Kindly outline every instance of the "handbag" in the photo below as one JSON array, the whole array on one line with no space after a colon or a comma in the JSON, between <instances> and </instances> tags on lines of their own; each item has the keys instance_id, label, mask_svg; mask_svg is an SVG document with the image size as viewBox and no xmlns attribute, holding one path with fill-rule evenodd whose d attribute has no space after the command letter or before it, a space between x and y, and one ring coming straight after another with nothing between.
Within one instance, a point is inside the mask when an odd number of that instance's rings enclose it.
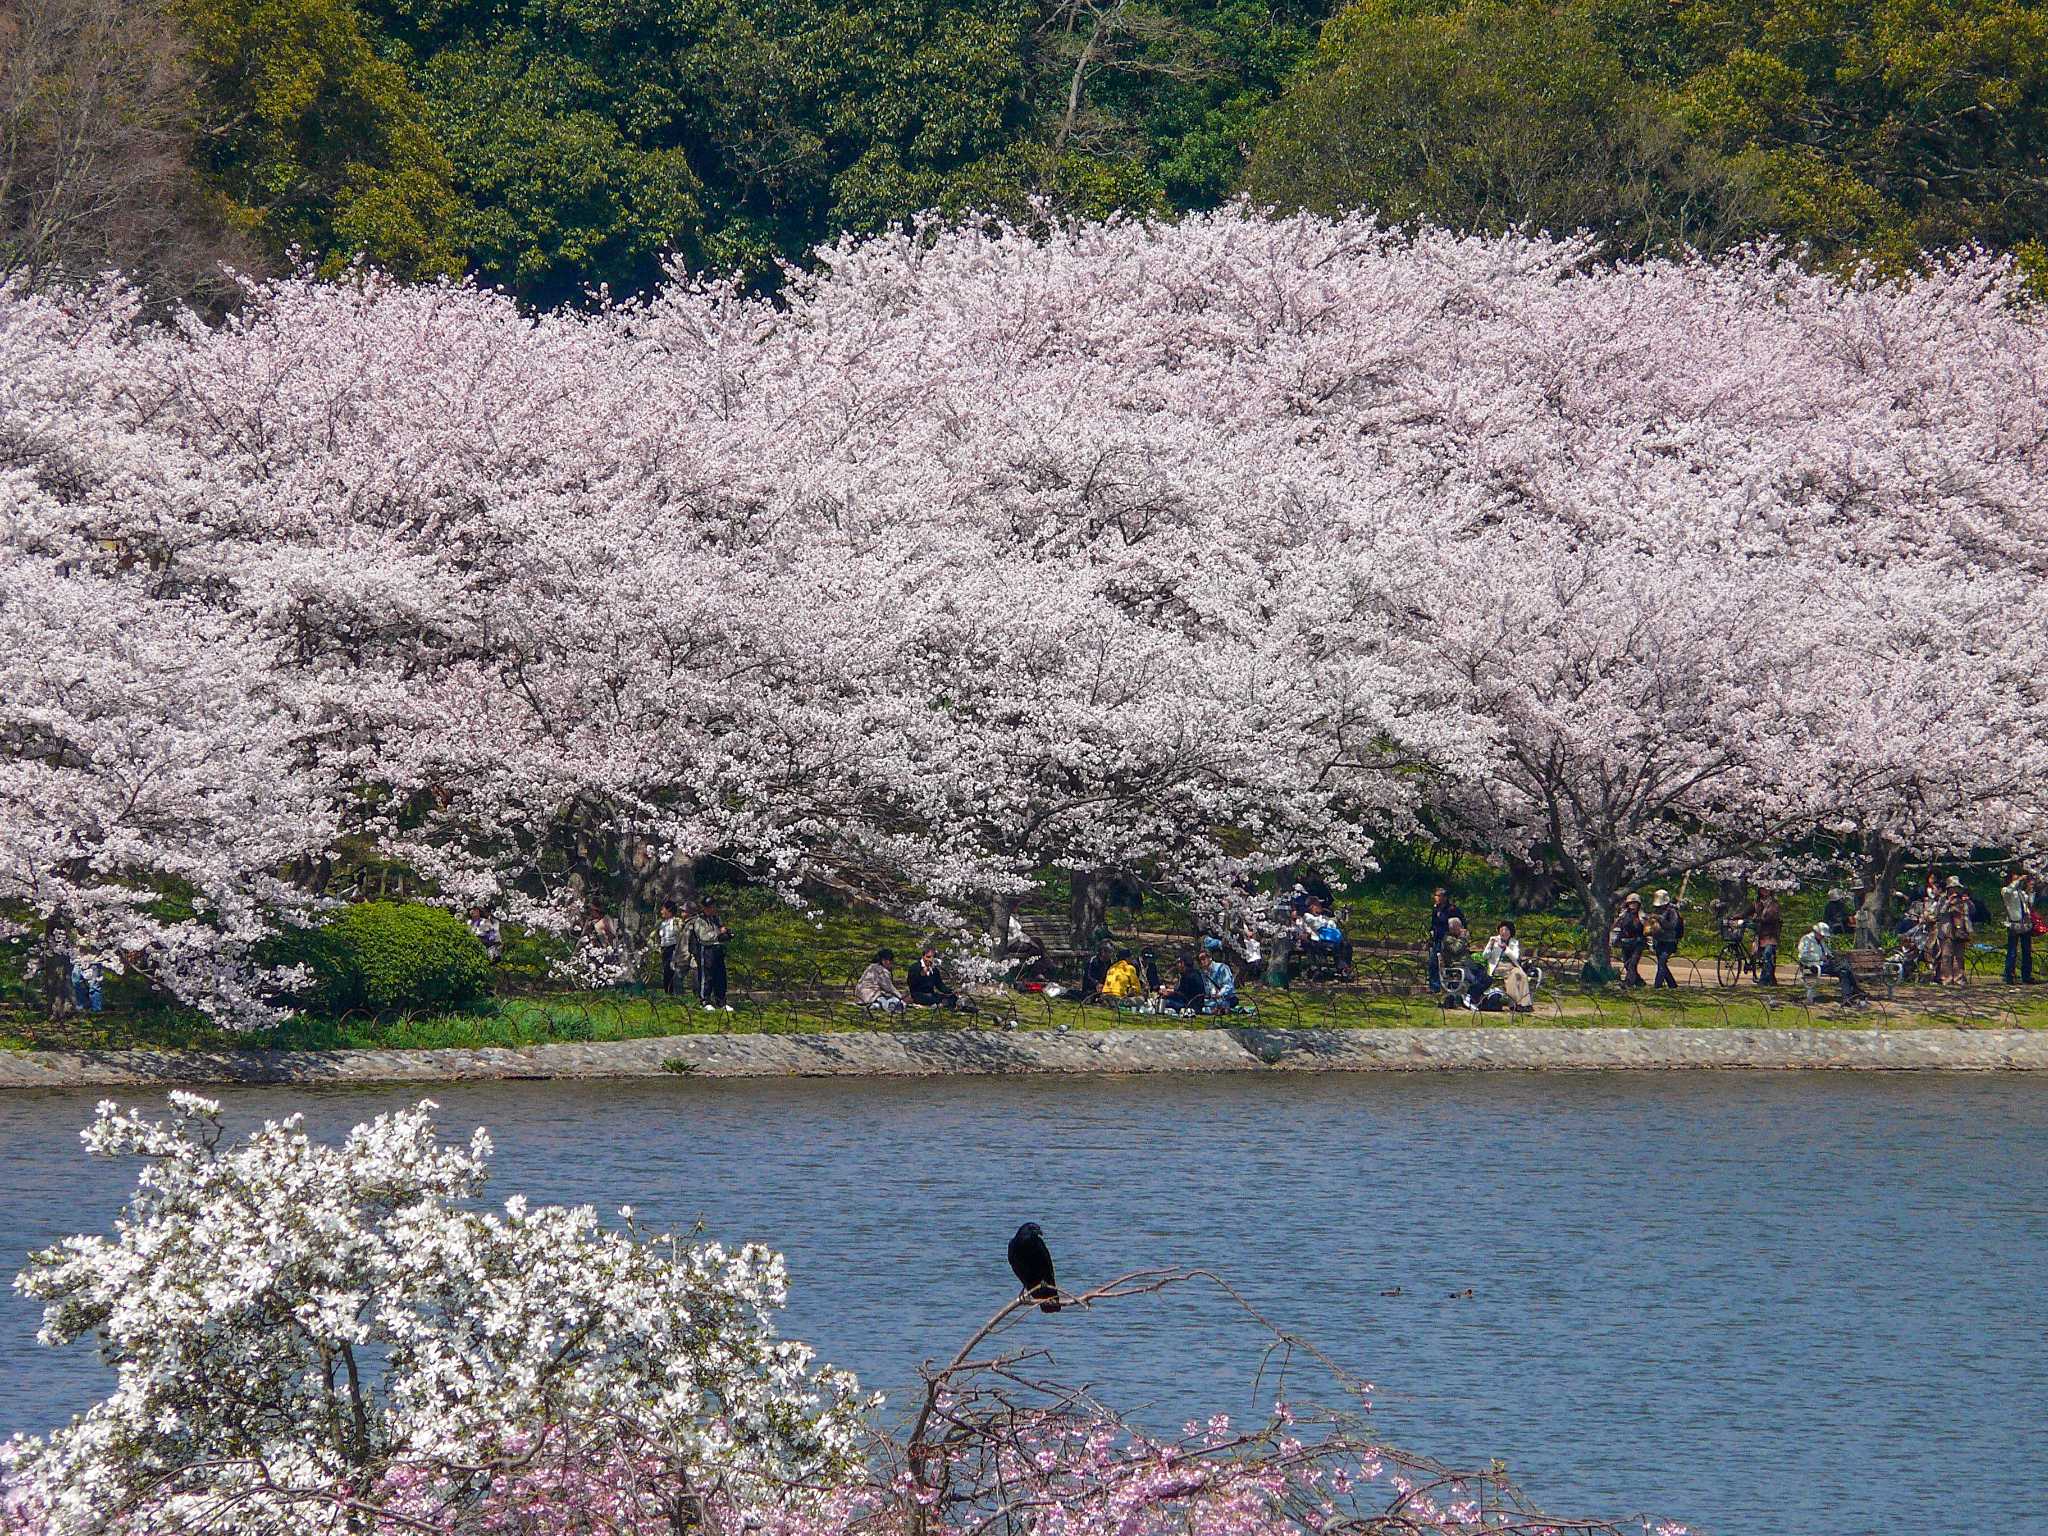
<instances>
[{"instance_id":1,"label":"handbag","mask_svg":"<svg viewBox=\"0 0 2048 1536\"><path fill-rule=\"evenodd\" d=\"M2031 919L2031 934L2037 937L2048 936L2048 918L2038 911L2030 913Z\"/></svg>"}]
</instances>

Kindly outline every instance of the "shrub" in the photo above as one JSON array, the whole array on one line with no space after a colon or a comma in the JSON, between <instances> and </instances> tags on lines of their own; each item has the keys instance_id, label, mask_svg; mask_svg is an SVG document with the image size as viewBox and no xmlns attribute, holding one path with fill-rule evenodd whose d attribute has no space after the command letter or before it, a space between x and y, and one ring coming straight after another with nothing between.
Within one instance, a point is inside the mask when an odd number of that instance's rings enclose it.
<instances>
[{"instance_id":1,"label":"shrub","mask_svg":"<svg viewBox=\"0 0 2048 1536\"><path fill-rule=\"evenodd\" d=\"M464 1006L489 991L490 961L480 941L457 916L442 909L421 904L374 901L350 906L319 928L286 935L275 944L270 963L310 965L316 978L312 991L301 996L310 1007L330 1014L365 1008L380 1013L418 1008Z\"/></svg>"}]
</instances>

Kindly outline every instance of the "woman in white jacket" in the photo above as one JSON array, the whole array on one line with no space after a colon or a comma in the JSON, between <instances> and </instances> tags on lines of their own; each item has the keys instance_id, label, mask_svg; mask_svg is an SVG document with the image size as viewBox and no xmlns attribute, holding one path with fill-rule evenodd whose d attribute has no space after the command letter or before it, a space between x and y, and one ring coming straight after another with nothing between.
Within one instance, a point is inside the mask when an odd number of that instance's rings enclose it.
<instances>
[{"instance_id":1,"label":"woman in white jacket","mask_svg":"<svg viewBox=\"0 0 2048 1536\"><path fill-rule=\"evenodd\" d=\"M1483 948L1483 955L1489 975L1500 987L1510 1006L1517 1012L1528 1011L1533 1007L1533 992L1521 963L1521 951L1514 924L1504 920Z\"/></svg>"}]
</instances>

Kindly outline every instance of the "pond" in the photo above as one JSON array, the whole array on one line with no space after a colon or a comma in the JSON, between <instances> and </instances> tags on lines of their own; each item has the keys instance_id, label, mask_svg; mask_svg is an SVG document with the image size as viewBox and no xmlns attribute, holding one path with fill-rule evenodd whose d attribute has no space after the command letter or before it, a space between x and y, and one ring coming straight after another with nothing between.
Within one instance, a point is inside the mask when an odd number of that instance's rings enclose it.
<instances>
[{"instance_id":1,"label":"pond","mask_svg":"<svg viewBox=\"0 0 2048 1536\"><path fill-rule=\"evenodd\" d=\"M1052 1080L517 1083L450 1085L433 1093L451 1130L489 1124L498 1148L493 1194L637 1207L648 1219L781 1246L793 1266L787 1330L896 1396L922 1359L945 1356L1014 1291L1002 1253L1018 1222L1039 1220L1070 1289L1150 1265L1211 1266L1270 1316L1377 1385L1380 1434L1441 1459L1505 1458L1527 1490L1564 1513L1656 1513L1732 1536L1858 1536L1944 1530L2048 1531L2034 1492L2048 1417L2048 1081L2028 1077L1721 1074L1349 1075ZM1024 1335L1050 1347L1065 1379L1093 1383L1109 1401L1165 1427L1214 1411L1255 1412L1260 1336L1210 1294L1029 1317ZM133 1169L85 1160L75 1139L96 1094L0 1094L0 1258L112 1220ZM109 1377L85 1348L51 1352L34 1344L35 1307L0 1300L0 1433L49 1427L105 1390ZM301 1108L323 1134L424 1095L418 1089L222 1090L236 1125Z\"/></svg>"}]
</instances>

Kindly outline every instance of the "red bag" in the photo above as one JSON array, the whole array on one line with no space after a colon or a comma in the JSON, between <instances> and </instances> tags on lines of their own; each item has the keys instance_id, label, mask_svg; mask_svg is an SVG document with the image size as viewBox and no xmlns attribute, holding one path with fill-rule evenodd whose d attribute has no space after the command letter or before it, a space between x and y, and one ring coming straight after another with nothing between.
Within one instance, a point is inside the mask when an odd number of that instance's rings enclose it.
<instances>
[{"instance_id":1,"label":"red bag","mask_svg":"<svg viewBox=\"0 0 2048 1536\"><path fill-rule=\"evenodd\" d=\"M2038 911L2033 911L2031 915L2031 931L2034 936L2048 936L2048 918Z\"/></svg>"}]
</instances>

